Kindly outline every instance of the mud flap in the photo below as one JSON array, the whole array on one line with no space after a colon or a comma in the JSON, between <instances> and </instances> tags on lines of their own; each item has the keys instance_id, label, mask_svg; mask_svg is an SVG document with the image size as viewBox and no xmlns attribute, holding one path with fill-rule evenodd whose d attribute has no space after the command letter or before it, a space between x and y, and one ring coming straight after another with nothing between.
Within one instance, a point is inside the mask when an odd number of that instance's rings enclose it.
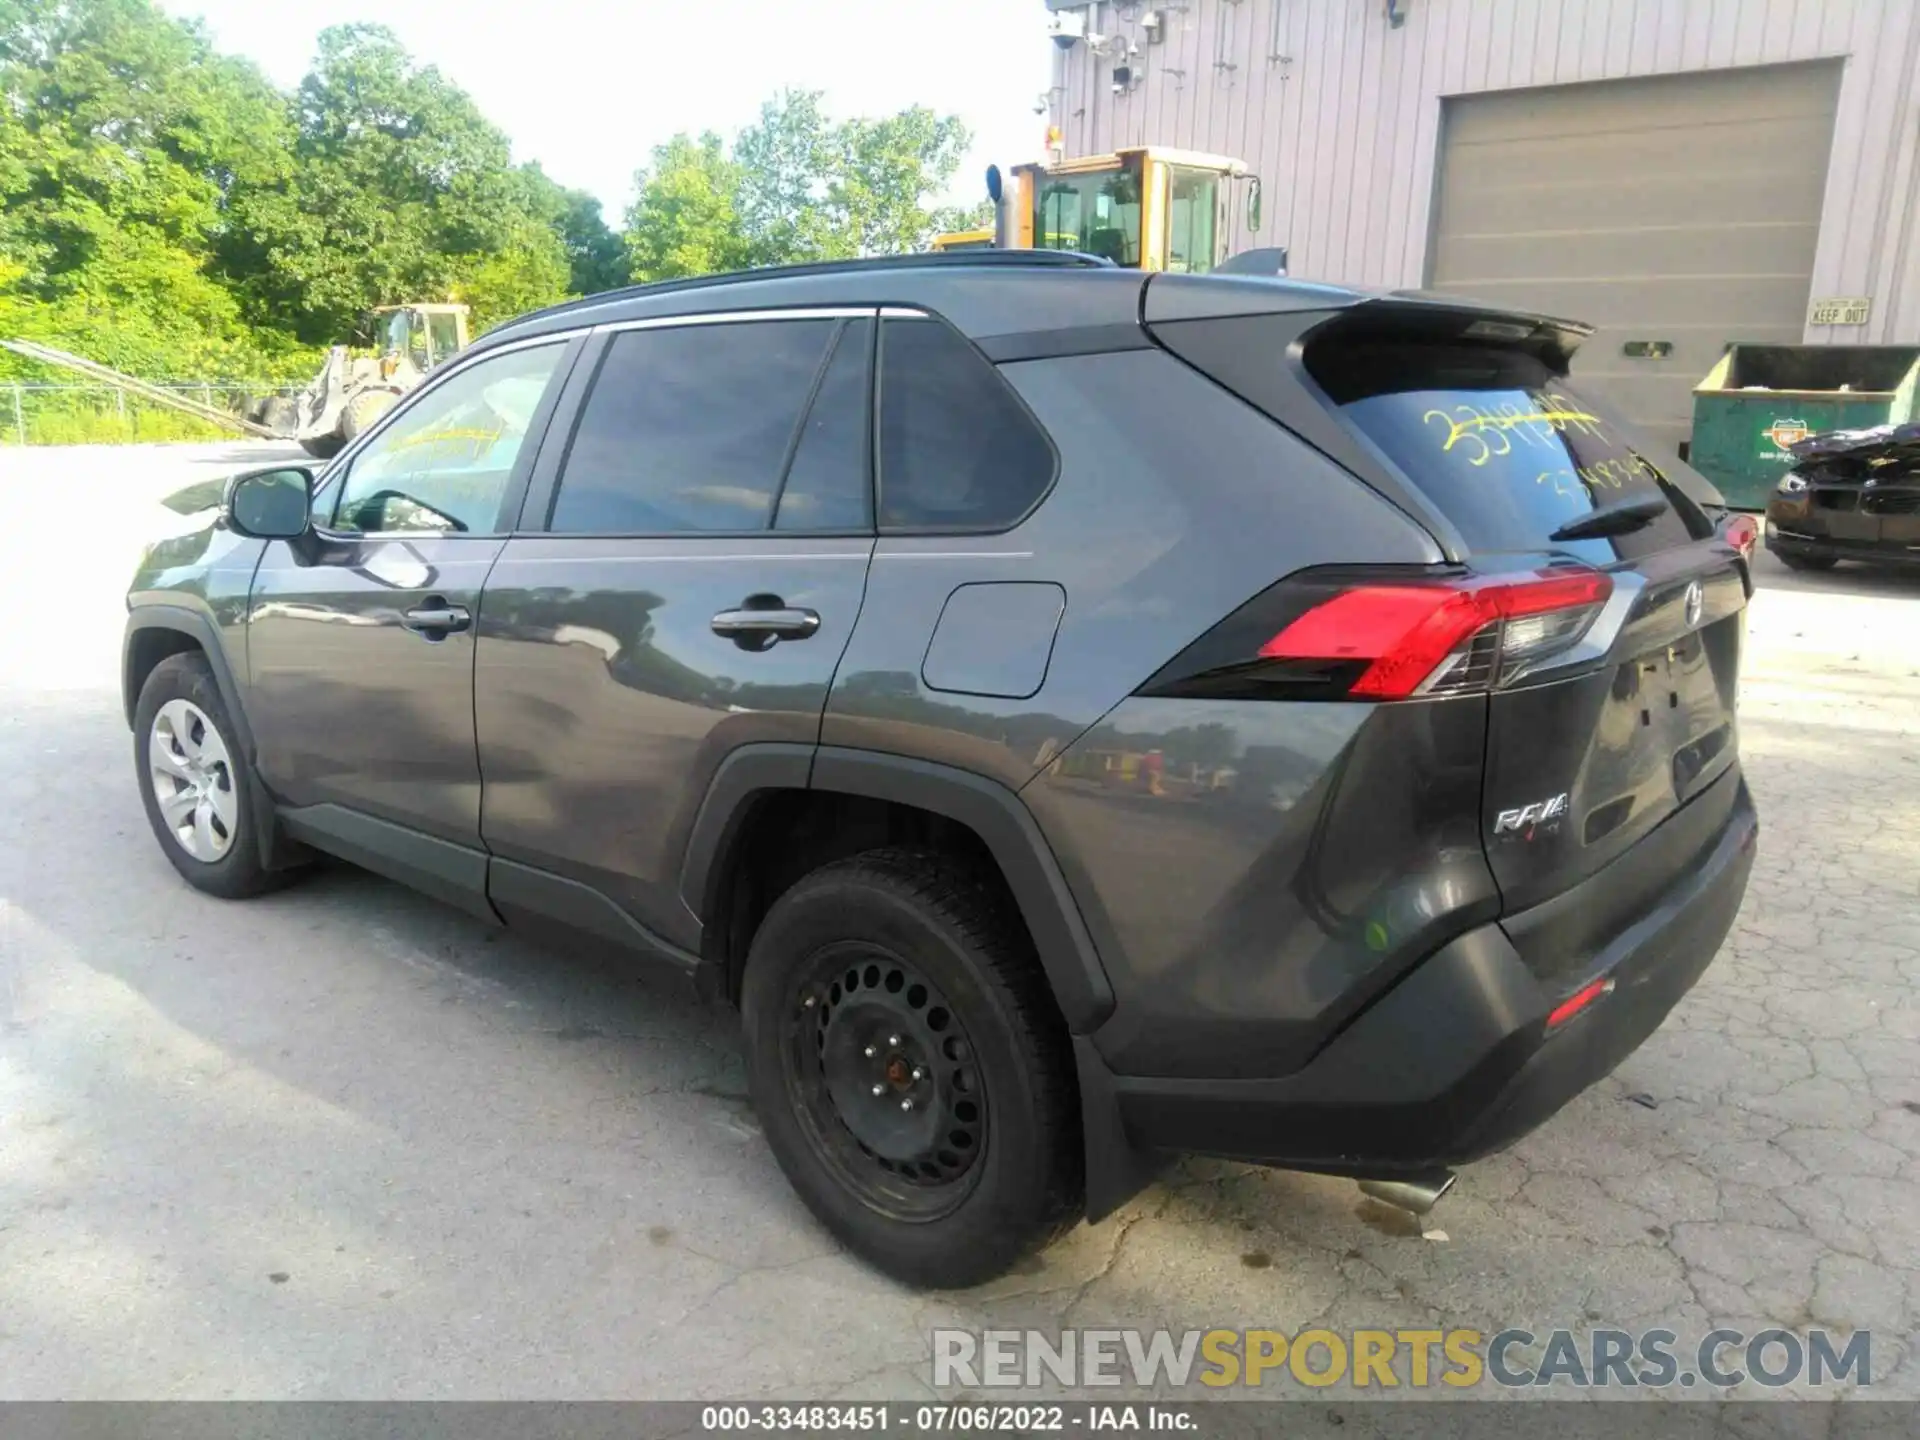
<instances>
[{"instance_id":1,"label":"mud flap","mask_svg":"<svg viewBox=\"0 0 1920 1440\"><path fill-rule=\"evenodd\" d=\"M1087 1036L1072 1036L1081 1107L1085 1161L1085 1217L1089 1224L1103 1221L1152 1182L1172 1159L1171 1154L1139 1148L1129 1138L1120 1115L1117 1095L1109 1069Z\"/></svg>"}]
</instances>

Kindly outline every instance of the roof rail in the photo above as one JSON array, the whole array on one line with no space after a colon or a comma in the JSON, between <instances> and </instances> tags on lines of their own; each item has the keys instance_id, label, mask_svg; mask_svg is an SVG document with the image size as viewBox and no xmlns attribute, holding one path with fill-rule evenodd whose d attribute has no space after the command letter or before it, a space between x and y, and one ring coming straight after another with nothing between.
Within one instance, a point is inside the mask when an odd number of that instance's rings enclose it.
<instances>
[{"instance_id":1,"label":"roof rail","mask_svg":"<svg viewBox=\"0 0 1920 1440\"><path fill-rule=\"evenodd\" d=\"M766 280L825 275L874 273L899 269L976 268L1114 268L1113 260L1080 252L1036 249L991 249L947 252L921 252L856 259L797 263L625 286L569 300L516 317L489 333L493 336L524 322L627 300Z\"/></svg>"}]
</instances>

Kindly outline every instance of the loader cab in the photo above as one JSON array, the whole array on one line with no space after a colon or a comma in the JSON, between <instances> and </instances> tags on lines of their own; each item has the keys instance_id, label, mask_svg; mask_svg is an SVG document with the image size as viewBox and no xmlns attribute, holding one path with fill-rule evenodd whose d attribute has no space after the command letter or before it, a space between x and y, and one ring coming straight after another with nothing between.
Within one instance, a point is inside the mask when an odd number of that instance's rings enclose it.
<instances>
[{"instance_id":1,"label":"loader cab","mask_svg":"<svg viewBox=\"0 0 1920 1440\"><path fill-rule=\"evenodd\" d=\"M1243 233L1259 228L1259 182L1240 160L1195 152L1141 146L1106 155L1015 167L1016 243L1022 247L1078 251L1099 256L1123 267L1193 274L1209 273L1238 249Z\"/></svg>"},{"instance_id":2,"label":"loader cab","mask_svg":"<svg viewBox=\"0 0 1920 1440\"><path fill-rule=\"evenodd\" d=\"M383 370L390 374L403 362L423 374L466 348L469 340L466 305L454 303L419 303L376 308L372 313Z\"/></svg>"}]
</instances>

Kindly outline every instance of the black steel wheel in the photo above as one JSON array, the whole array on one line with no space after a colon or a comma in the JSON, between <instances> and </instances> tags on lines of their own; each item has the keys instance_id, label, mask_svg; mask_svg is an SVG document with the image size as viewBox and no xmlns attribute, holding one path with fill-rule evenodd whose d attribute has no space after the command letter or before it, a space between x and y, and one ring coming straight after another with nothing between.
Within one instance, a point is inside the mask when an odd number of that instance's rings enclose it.
<instances>
[{"instance_id":1,"label":"black steel wheel","mask_svg":"<svg viewBox=\"0 0 1920 1440\"><path fill-rule=\"evenodd\" d=\"M848 1247L888 1274L914 1285L955 1288L992 1279L1076 1221L1082 1208L1083 1158L1070 1041L1027 934L1004 889L941 853L886 848L828 864L800 880L774 903L752 939L741 994L748 1074L755 1106L776 1159L807 1205Z\"/></svg>"},{"instance_id":2,"label":"black steel wheel","mask_svg":"<svg viewBox=\"0 0 1920 1440\"><path fill-rule=\"evenodd\" d=\"M814 1142L848 1187L874 1209L899 1219L931 1219L952 1212L974 1187L987 1138L988 1112L973 1047L945 995L904 959L861 941L825 946L797 971L789 989L786 1079L792 1103Z\"/></svg>"}]
</instances>

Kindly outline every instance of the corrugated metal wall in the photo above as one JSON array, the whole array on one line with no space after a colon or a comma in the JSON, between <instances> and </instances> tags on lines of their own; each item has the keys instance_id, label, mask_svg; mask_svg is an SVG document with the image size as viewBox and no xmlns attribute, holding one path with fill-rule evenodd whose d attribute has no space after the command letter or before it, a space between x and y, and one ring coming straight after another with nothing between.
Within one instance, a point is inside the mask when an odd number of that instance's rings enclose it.
<instances>
[{"instance_id":1,"label":"corrugated metal wall","mask_svg":"<svg viewBox=\"0 0 1920 1440\"><path fill-rule=\"evenodd\" d=\"M1117 41L1098 55L1079 43L1058 58L1052 111L1070 157L1148 142L1238 155L1262 176L1266 195L1262 242L1289 245L1294 274L1370 286L1417 286L1426 280L1442 97L1483 91L1830 57L1846 58L1812 288L1814 296L1872 296L1871 318L1866 327L1808 327L1807 340L1858 343L1920 340L1920 93L1920 0L1398 0L1405 24L1389 26L1386 0L1203 0L1118 4L1107 0L1090 28ZM1110 73L1117 62L1134 65L1144 76L1126 93L1113 93ZM1152 44L1139 18L1158 13L1164 39ZM1140 46L1135 57L1119 53L1127 40Z\"/></svg>"}]
</instances>

